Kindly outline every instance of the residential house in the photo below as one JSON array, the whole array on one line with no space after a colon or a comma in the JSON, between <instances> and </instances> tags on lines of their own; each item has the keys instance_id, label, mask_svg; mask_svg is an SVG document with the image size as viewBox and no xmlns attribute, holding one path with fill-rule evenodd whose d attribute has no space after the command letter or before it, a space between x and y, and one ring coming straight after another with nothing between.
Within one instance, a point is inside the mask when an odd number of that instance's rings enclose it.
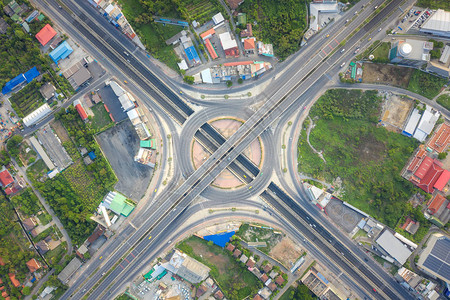
<instances>
[{"instance_id":1,"label":"residential house","mask_svg":"<svg viewBox=\"0 0 450 300\"><path fill-rule=\"evenodd\" d=\"M271 282L268 286L268 287L272 292L276 290L277 289L277 285L273 282Z\"/></svg>"},{"instance_id":2,"label":"residential house","mask_svg":"<svg viewBox=\"0 0 450 300\"><path fill-rule=\"evenodd\" d=\"M29 232L34 229L37 225L37 224L36 220L32 217L31 217L22 221L22 223L25 229Z\"/></svg>"},{"instance_id":3,"label":"residential house","mask_svg":"<svg viewBox=\"0 0 450 300\"><path fill-rule=\"evenodd\" d=\"M30 272L33 273L40 269L41 267L40 263L35 259L34 258L30 260L26 263L26 264Z\"/></svg>"},{"instance_id":4,"label":"residential house","mask_svg":"<svg viewBox=\"0 0 450 300\"><path fill-rule=\"evenodd\" d=\"M16 279L15 274L11 273L8 274L10 280L14 287L16 287L16 288L20 286L20 282Z\"/></svg>"},{"instance_id":5,"label":"residential house","mask_svg":"<svg viewBox=\"0 0 450 300\"><path fill-rule=\"evenodd\" d=\"M255 52L255 38L248 38L243 40L244 44L244 49L247 55L248 54L254 54Z\"/></svg>"},{"instance_id":6,"label":"residential house","mask_svg":"<svg viewBox=\"0 0 450 300\"><path fill-rule=\"evenodd\" d=\"M40 87L39 91L46 101L54 97L55 95L56 89L52 83L48 82L46 83Z\"/></svg>"},{"instance_id":7,"label":"residential house","mask_svg":"<svg viewBox=\"0 0 450 300\"><path fill-rule=\"evenodd\" d=\"M275 283L278 284L280 287L284 282L285 280L280 274L277 278L276 276Z\"/></svg>"},{"instance_id":8,"label":"residential house","mask_svg":"<svg viewBox=\"0 0 450 300\"><path fill-rule=\"evenodd\" d=\"M450 221L450 202L443 195L438 193L434 195L434 197L428 201L427 206L427 212L430 216L430 221L438 226L442 227Z\"/></svg>"},{"instance_id":9,"label":"residential house","mask_svg":"<svg viewBox=\"0 0 450 300\"><path fill-rule=\"evenodd\" d=\"M233 253L233 257L238 258L242 253L242 251L238 249L235 249Z\"/></svg>"},{"instance_id":10,"label":"residential house","mask_svg":"<svg viewBox=\"0 0 450 300\"><path fill-rule=\"evenodd\" d=\"M250 257L247 262L246 265L248 268L253 268L255 266L255 262L253 257Z\"/></svg>"},{"instance_id":11,"label":"residential house","mask_svg":"<svg viewBox=\"0 0 450 300\"><path fill-rule=\"evenodd\" d=\"M14 181L13 177L11 175L8 170L4 167L0 173L0 183L3 188L6 188L11 185Z\"/></svg>"},{"instance_id":12,"label":"residential house","mask_svg":"<svg viewBox=\"0 0 450 300\"><path fill-rule=\"evenodd\" d=\"M196 295L195 293L196 298L198 298L202 296L207 291L207 287L203 284L202 284L197 288Z\"/></svg>"},{"instance_id":13,"label":"residential house","mask_svg":"<svg viewBox=\"0 0 450 300\"><path fill-rule=\"evenodd\" d=\"M233 252L235 248L235 246L233 244L229 243L228 244L226 247L227 250L231 252Z\"/></svg>"},{"instance_id":14,"label":"residential house","mask_svg":"<svg viewBox=\"0 0 450 300\"><path fill-rule=\"evenodd\" d=\"M244 264L248 261L248 257L244 254L240 257L240 262L244 263Z\"/></svg>"},{"instance_id":15,"label":"residential house","mask_svg":"<svg viewBox=\"0 0 450 300\"><path fill-rule=\"evenodd\" d=\"M408 216L405 221L405 223L400 227L404 230L413 235L416 233L420 225L421 224L417 221L414 221Z\"/></svg>"},{"instance_id":16,"label":"residential house","mask_svg":"<svg viewBox=\"0 0 450 300\"><path fill-rule=\"evenodd\" d=\"M246 26L246 29L245 29L240 32L240 36L243 37L251 37L253 36L252 27L252 26L249 22Z\"/></svg>"},{"instance_id":17,"label":"residential house","mask_svg":"<svg viewBox=\"0 0 450 300\"><path fill-rule=\"evenodd\" d=\"M263 283L267 282L268 278L269 279L267 275L267 274L264 273L260 278L260 279Z\"/></svg>"},{"instance_id":18,"label":"residential house","mask_svg":"<svg viewBox=\"0 0 450 300\"><path fill-rule=\"evenodd\" d=\"M217 290L214 294L214 298L217 299L222 300L224 297L224 295L222 291L221 290Z\"/></svg>"},{"instance_id":19,"label":"residential house","mask_svg":"<svg viewBox=\"0 0 450 300\"><path fill-rule=\"evenodd\" d=\"M269 264L267 264L263 266L263 271L268 274L272 269L272 266Z\"/></svg>"}]
</instances>

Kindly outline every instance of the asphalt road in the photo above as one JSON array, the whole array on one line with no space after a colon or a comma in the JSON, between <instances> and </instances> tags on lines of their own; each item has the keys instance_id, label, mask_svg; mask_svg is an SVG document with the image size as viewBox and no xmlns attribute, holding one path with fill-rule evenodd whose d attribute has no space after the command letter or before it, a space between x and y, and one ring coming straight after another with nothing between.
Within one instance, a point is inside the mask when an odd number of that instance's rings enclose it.
<instances>
[{"instance_id":1,"label":"asphalt road","mask_svg":"<svg viewBox=\"0 0 450 300\"><path fill-rule=\"evenodd\" d=\"M276 119L298 98L300 89L300 95L306 90L319 78L328 71L330 64L336 63L341 57L340 53L337 53L327 59L325 63L322 62L322 56L320 53L315 56L301 68L291 68L289 72L285 72L290 79L268 100L263 108L250 117L249 121L241 127L241 133L237 134L230 138L235 140L233 141L229 140L217 151L212 156L202 167L188 178L185 183L180 186L178 190L168 197L168 201L164 201L162 206L158 208L156 213L152 214L153 220L149 222L150 218L143 225L149 225L153 224L158 214L166 217L155 227L159 227L165 220L177 217L180 210L188 205L194 197L204 190L215 177L228 165L226 157L230 157L229 161L233 161L251 141L259 135L269 126L272 121ZM181 209L177 209L178 213L175 211L170 211L167 215L163 214L170 208L164 203L176 203L179 201L181 205ZM357 22L353 22L338 36L347 36ZM321 49L321 43L317 43L315 48L312 46L308 48L312 51ZM301 81L310 71L315 69L319 65L318 69L311 74L302 83ZM274 109L273 108L277 103L280 98L285 100ZM284 98L287 93L296 88L292 94ZM364 15L367 9L361 13L361 18L365 18ZM358 34L356 34L353 46L358 39ZM126 242L133 246L133 239ZM128 254L127 260L135 255ZM362 37L365 33L363 29L360 33ZM138 61L132 61L133 67ZM181 115L187 111L177 112ZM169 91L168 94L173 96L173 92ZM107 42L111 42L108 37L106 37ZM347 43L351 45L352 39ZM143 227L138 227L138 232ZM139 250L139 244L135 251ZM141 85L138 80L133 79ZM369 23L373 27L376 23L373 24ZM339 44L336 39L336 46ZM332 27L338 29L336 25ZM265 113L270 111L270 115ZM134 238L135 243L138 238ZM120 252L121 247L116 253ZM177 114L176 110L173 114ZM163 194L163 198L167 198Z\"/></svg>"}]
</instances>

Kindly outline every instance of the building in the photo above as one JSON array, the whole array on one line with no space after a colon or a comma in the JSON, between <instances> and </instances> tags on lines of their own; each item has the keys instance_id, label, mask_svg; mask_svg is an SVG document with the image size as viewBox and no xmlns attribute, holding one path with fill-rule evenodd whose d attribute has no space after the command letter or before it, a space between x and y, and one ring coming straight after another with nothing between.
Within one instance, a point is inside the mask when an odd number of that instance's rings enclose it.
<instances>
[{"instance_id":1,"label":"building","mask_svg":"<svg viewBox=\"0 0 450 300\"><path fill-rule=\"evenodd\" d=\"M157 149L156 148L156 141L155 139L151 139L149 140L141 140L140 143L140 147L145 148ZM232 246L234 247L233 244Z\"/></svg>"},{"instance_id":2,"label":"building","mask_svg":"<svg viewBox=\"0 0 450 300\"><path fill-rule=\"evenodd\" d=\"M421 32L438 36L450 37L450 12L445 11L441 9L439 9L431 15L422 25L420 29Z\"/></svg>"},{"instance_id":3,"label":"building","mask_svg":"<svg viewBox=\"0 0 450 300\"><path fill-rule=\"evenodd\" d=\"M255 38L248 38L243 40L244 45L244 49L247 55L248 54L254 54L255 52Z\"/></svg>"},{"instance_id":4,"label":"building","mask_svg":"<svg viewBox=\"0 0 450 300\"><path fill-rule=\"evenodd\" d=\"M118 83L114 81L109 81L111 82L106 82L107 85L109 85L117 97L119 97L125 93L127 92L118 84Z\"/></svg>"},{"instance_id":5,"label":"building","mask_svg":"<svg viewBox=\"0 0 450 300\"><path fill-rule=\"evenodd\" d=\"M418 124L413 136L415 138L421 142L423 142L432 131L435 125L439 118L440 114L439 112L434 110L428 106L427 106L425 111L424 111L420 120L419 124Z\"/></svg>"},{"instance_id":6,"label":"building","mask_svg":"<svg viewBox=\"0 0 450 300\"><path fill-rule=\"evenodd\" d=\"M147 165L153 168L154 168L156 161L156 151L152 149L140 148L139 148L138 152L134 159L137 162L142 164Z\"/></svg>"},{"instance_id":7,"label":"building","mask_svg":"<svg viewBox=\"0 0 450 300\"><path fill-rule=\"evenodd\" d=\"M420 67L430 61L430 56L429 52L433 49L433 44L434 43L420 40L408 39L403 40L399 40L392 44L392 46L389 52L389 59L392 63L396 63L411 66Z\"/></svg>"},{"instance_id":8,"label":"building","mask_svg":"<svg viewBox=\"0 0 450 300\"><path fill-rule=\"evenodd\" d=\"M33 217L29 217L29 218L23 220L22 223L26 231L30 232L32 230L37 226L37 222L36 221Z\"/></svg>"},{"instance_id":9,"label":"building","mask_svg":"<svg viewBox=\"0 0 450 300\"><path fill-rule=\"evenodd\" d=\"M20 282L16 279L15 274L11 273L10 273L8 275L11 282L12 282L13 286L17 288L18 287L20 286Z\"/></svg>"},{"instance_id":10,"label":"building","mask_svg":"<svg viewBox=\"0 0 450 300\"><path fill-rule=\"evenodd\" d=\"M273 57L274 55L273 49L273 45L271 44L264 44L263 42L259 41L257 42L258 54L260 55L269 57Z\"/></svg>"},{"instance_id":11,"label":"building","mask_svg":"<svg viewBox=\"0 0 450 300\"><path fill-rule=\"evenodd\" d=\"M246 26L246 29L245 29L240 32L240 36L243 37L251 37L253 36L252 27L252 26L249 22Z\"/></svg>"},{"instance_id":12,"label":"building","mask_svg":"<svg viewBox=\"0 0 450 300\"><path fill-rule=\"evenodd\" d=\"M427 206L427 212L430 216L430 221L438 226L442 227L444 225L450 220L450 202L442 195L438 193L433 198L428 201Z\"/></svg>"},{"instance_id":13,"label":"building","mask_svg":"<svg viewBox=\"0 0 450 300\"><path fill-rule=\"evenodd\" d=\"M123 94L118 98L122 108L124 112L127 112L135 108L135 100L133 96L128 92L127 92Z\"/></svg>"},{"instance_id":14,"label":"building","mask_svg":"<svg viewBox=\"0 0 450 300\"><path fill-rule=\"evenodd\" d=\"M195 284L200 282L206 279L209 274L210 268L183 253L178 250L175 250L169 262L163 263L162 266L167 270L181 277L191 283Z\"/></svg>"},{"instance_id":15,"label":"building","mask_svg":"<svg viewBox=\"0 0 450 300\"><path fill-rule=\"evenodd\" d=\"M238 249L235 249L233 253L233 257L238 258L242 253L242 251Z\"/></svg>"},{"instance_id":16,"label":"building","mask_svg":"<svg viewBox=\"0 0 450 300\"><path fill-rule=\"evenodd\" d=\"M197 52L194 46L193 45L184 49L185 54L187 58L190 63L195 65L196 64L200 64L201 62L201 61Z\"/></svg>"},{"instance_id":17,"label":"building","mask_svg":"<svg viewBox=\"0 0 450 300\"><path fill-rule=\"evenodd\" d=\"M121 194L120 193L111 191L107 194L103 200L101 206L102 204L105 208L109 209L119 216L121 215L125 217L128 217L135 207L126 197Z\"/></svg>"},{"instance_id":18,"label":"building","mask_svg":"<svg viewBox=\"0 0 450 300\"><path fill-rule=\"evenodd\" d=\"M11 185L14 181L14 179L6 168L3 166L2 170L0 173L0 183L3 188L6 188Z\"/></svg>"},{"instance_id":19,"label":"building","mask_svg":"<svg viewBox=\"0 0 450 300\"><path fill-rule=\"evenodd\" d=\"M402 267L397 271L396 278L401 280L408 284L408 286L412 288L413 289L415 289L423 279L422 277L413 272L409 270L404 267Z\"/></svg>"},{"instance_id":20,"label":"building","mask_svg":"<svg viewBox=\"0 0 450 300\"><path fill-rule=\"evenodd\" d=\"M206 31L201 34L200 33L200 37L204 40L211 38L214 33L215 35L215 30L216 29L212 28Z\"/></svg>"},{"instance_id":21,"label":"building","mask_svg":"<svg viewBox=\"0 0 450 300\"><path fill-rule=\"evenodd\" d=\"M9 26L6 21L2 18L0 16L0 34L6 34L7 32L7 28L8 30Z\"/></svg>"},{"instance_id":22,"label":"building","mask_svg":"<svg viewBox=\"0 0 450 300\"><path fill-rule=\"evenodd\" d=\"M68 57L73 51L73 50L66 40L59 45L59 46L49 53L50 58L54 61L55 64L58 64L59 61Z\"/></svg>"},{"instance_id":23,"label":"building","mask_svg":"<svg viewBox=\"0 0 450 300\"><path fill-rule=\"evenodd\" d=\"M41 267L40 263L35 259L34 258L30 260L26 263L26 264L30 272L33 273L40 269Z\"/></svg>"},{"instance_id":24,"label":"building","mask_svg":"<svg viewBox=\"0 0 450 300\"><path fill-rule=\"evenodd\" d=\"M447 283L450 283L450 262L449 258L450 248L450 238L446 236L441 233L436 233L431 235L427 243L427 246L420 255L417 265L420 269L434 277L442 280Z\"/></svg>"},{"instance_id":25,"label":"building","mask_svg":"<svg viewBox=\"0 0 450 300\"><path fill-rule=\"evenodd\" d=\"M310 4L310 15L312 16L310 24L310 28L317 32L318 31L323 28L324 20L326 15L327 21L328 19L327 13L328 14L334 14L339 13L339 7L337 1L321 1L319 2L315 1L311 3Z\"/></svg>"},{"instance_id":26,"label":"building","mask_svg":"<svg viewBox=\"0 0 450 300\"><path fill-rule=\"evenodd\" d=\"M64 284L66 284L69 280L72 275L80 268L82 264L80 260L79 259L75 257L70 262L61 272L58 276L58 279Z\"/></svg>"},{"instance_id":27,"label":"building","mask_svg":"<svg viewBox=\"0 0 450 300\"><path fill-rule=\"evenodd\" d=\"M450 77L450 68L440 63L432 62L434 61L429 61L427 65L426 71L430 72L442 77L446 78Z\"/></svg>"},{"instance_id":28,"label":"building","mask_svg":"<svg viewBox=\"0 0 450 300\"><path fill-rule=\"evenodd\" d=\"M39 91L46 101L54 97L55 95L56 89L52 83L48 82L46 83L40 87Z\"/></svg>"},{"instance_id":29,"label":"building","mask_svg":"<svg viewBox=\"0 0 450 300\"><path fill-rule=\"evenodd\" d=\"M407 122L402 132L402 134L406 135L406 136L410 137L413 135L418 123L419 123L421 116L421 115L417 109L415 108L414 108L411 113Z\"/></svg>"},{"instance_id":30,"label":"building","mask_svg":"<svg viewBox=\"0 0 450 300\"><path fill-rule=\"evenodd\" d=\"M38 141L35 136L33 136L29 139L33 147L39 155L43 160L47 167L51 170L55 169L55 166L41 145Z\"/></svg>"},{"instance_id":31,"label":"building","mask_svg":"<svg viewBox=\"0 0 450 300\"><path fill-rule=\"evenodd\" d=\"M423 158L422 160L416 160L415 158L409 167L408 170L414 171L414 173L409 180L415 185L423 190L428 193L433 193L435 188L442 191L450 179L450 171L442 169L442 163L436 159L432 159L424 154L422 154Z\"/></svg>"},{"instance_id":32,"label":"building","mask_svg":"<svg viewBox=\"0 0 450 300\"><path fill-rule=\"evenodd\" d=\"M88 117L82 105L80 99L79 101L78 99L74 101L73 104L78 113L83 121L85 121L89 118Z\"/></svg>"},{"instance_id":33,"label":"building","mask_svg":"<svg viewBox=\"0 0 450 300\"><path fill-rule=\"evenodd\" d=\"M316 296L320 298L326 294L326 293L332 289L330 282L317 270L313 267L307 271L305 275L301 278L301 282L308 287L310 291L314 293Z\"/></svg>"},{"instance_id":34,"label":"building","mask_svg":"<svg viewBox=\"0 0 450 300\"><path fill-rule=\"evenodd\" d=\"M5 95L20 86L24 83L29 83L34 79L40 75L40 74L36 67L34 67L29 70L28 71L17 76L5 84L5 85L2 89L2 93Z\"/></svg>"},{"instance_id":35,"label":"building","mask_svg":"<svg viewBox=\"0 0 450 300\"><path fill-rule=\"evenodd\" d=\"M212 60L217 59L219 57L216 50L212 44L210 40L211 39L208 39L204 40L206 48L208 52L211 57Z\"/></svg>"},{"instance_id":36,"label":"building","mask_svg":"<svg viewBox=\"0 0 450 300\"><path fill-rule=\"evenodd\" d=\"M48 24L46 24L36 35L36 37L41 44L43 46L44 46L57 34L55 30Z\"/></svg>"},{"instance_id":37,"label":"building","mask_svg":"<svg viewBox=\"0 0 450 300\"><path fill-rule=\"evenodd\" d=\"M403 265L412 253L410 249L405 246L407 245L403 243L392 234L389 230L385 230L377 239L376 242L386 253L388 255L394 259L399 263L397 264Z\"/></svg>"},{"instance_id":38,"label":"building","mask_svg":"<svg viewBox=\"0 0 450 300\"><path fill-rule=\"evenodd\" d=\"M405 221L405 222L401 227L402 229L411 234L414 235L417 231L420 225L420 222L416 221L414 221L408 216Z\"/></svg>"},{"instance_id":39,"label":"building","mask_svg":"<svg viewBox=\"0 0 450 300\"><path fill-rule=\"evenodd\" d=\"M224 23L224 18L222 14L219 11L219 13L213 16L212 19L214 23L215 26L221 24L223 21Z\"/></svg>"},{"instance_id":40,"label":"building","mask_svg":"<svg viewBox=\"0 0 450 300\"><path fill-rule=\"evenodd\" d=\"M44 118L48 116L52 111L50 107L47 103L45 103L37 109L22 119L25 126L29 127L35 124L36 124Z\"/></svg>"},{"instance_id":41,"label":"building","mask_svg":"<svg viewBox=\"0 0 450 300\"><path fill-rule=\"evenodd\" d=\"M238 57L239 53L238 46L235 39L232 39L232 38L229 32L226 32L218 35L222 46L225 53L226 57Z\"/></svg>"},{"instance_id":42,"label":"building","mask_svg":"<svg viewBox=\"0 0 450 300\"><path fill-rule=\"evenodd\" d=\"M50 47L51 49L55 49L59 44L62 40L63 41L62 37L58 36L52 41L51 45L50 43Z\"/></svg>"},{"instance_id":43,"label":"building","mask_svg":"<svg viewBox=\"0 0 450 300\"><path fill-rule=\"evenodd\" d=\"M90 79L92 78L91 74L87 68L85 67L81 67L83 68L78 69L72 76L68 78L69 82L74 89L75 90L76 90L86 82Z\"/></svg>"},{"instance_id":44,"label":"building","mask_svg":"<svg viewBox=\"0 0 450 300\"><path fill-rule=\"evenodd\" d=\"M450 127L448 123L443 123L433 134L433 135L427 144L428 148L439 153L446 151L448 146L450 135Z\"/></svg>"}]
</instances>

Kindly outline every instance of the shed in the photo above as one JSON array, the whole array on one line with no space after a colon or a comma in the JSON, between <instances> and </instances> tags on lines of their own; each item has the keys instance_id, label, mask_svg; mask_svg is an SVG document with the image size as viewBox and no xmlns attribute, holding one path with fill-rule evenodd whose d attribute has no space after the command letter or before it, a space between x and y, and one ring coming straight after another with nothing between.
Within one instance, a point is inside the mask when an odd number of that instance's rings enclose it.
<instances>
[{"instance_id":1,"label":"shed","mask_svg":"<svg viewBox=\"0 0 450 300\"><path fill-rule=\"evenodd\" d=\"M64 284L66 284L72 275L80 268L82 264L80 260L79 259L75 257L70 262L61 272L58 276L58 279Z\"/></svg>"},{"instance_id":2,"label":"shed","mask_svg":"<svg viewBox=\"0 0 450 300\"><path fill-rule=\"evenodd\" d=\"M224 19L223 15L219 12L219 13L213 16L212 19L214 23L214 25L217 25L223 22L224 20Z\"/></svg>"},{"instance_id":3,"label":"shed","mask_svg":"<svg viewBox=\"0 0 450 300\"><path fill-rule=\"evenodd\" d=\"M56 89L52 83L48 82L41 86L39 90L41 94L44 98L45 100L49 100L50 99L55 95Z\"/></svg>"},{"instance_id":4,"label":"shed","mask_svg":"<svg viewBox=\"0 0 450 300\"><path fill-rule=\"evenodd\" d=\"M378 245L392 257L402 266L413 252L407 248L405 244L404 244L398 239L389 231L385 230L378 238L376 241Z\"/></svg>"},{"instance_id":5,"label":"shed","mask_svg":"<svg viewBox=\"0 0 450 300\"><path fill-rule=\"evenodd\" d=\"M47 103L45 103L37 109L25 117L23 119L23 123L28 127L37 123L44 118L49 115L52 111L50 107Z\"/></svg>"},{"instance_id":6,"label":"shed","mask_svg":"<svg viewBox=\"0 0 450 300\"><path fill-rule=\"evenodd\" d=\"M104 206L112 211L118 215L122 215L126 217L134 210L134 206L128 201L126 197L121 194L117 192L109 192L106 196L102 202Z\"/></svg>"}]
</instances>

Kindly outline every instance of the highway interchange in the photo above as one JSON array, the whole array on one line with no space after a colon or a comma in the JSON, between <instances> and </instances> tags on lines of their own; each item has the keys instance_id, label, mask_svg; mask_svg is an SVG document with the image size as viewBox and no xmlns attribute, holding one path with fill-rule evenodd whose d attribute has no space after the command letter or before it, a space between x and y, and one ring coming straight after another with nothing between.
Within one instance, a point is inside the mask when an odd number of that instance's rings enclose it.
<instances>
[{"instance_id":1,"label":"highway interchange","mask_svg":"<svg viewBox=\"0 0 450 300\"><path fill-rule=\"evenodd\" d=\"M276 147L284 124L302 107L310 104L339 70L339 65L350 60L356 46L365 47L369 35L388 14L392 14L385 23L398 17L402 12L396 8L401 4L405 9L412 5L411 1L394 0L371 21L346 42L344 54L335 50L368 16L374 13L373 6L380 6L384 0L362 1L346 13L351 16L357 10L356 20L344 26L345 17L337 21L315 37L309 44L289 59L263 94L265 103L255 112L244 107L255 100L240 101L240 103L218 101L211 103L193 99L186 99L195 105L191 106L179 97L178 88L154 68L150 69L147 55L134 47L128 39L118 34L86 1L77 2L66 0L62 2L35 0L37 4L64 30L95 57L117 78L135 83L130 87L148 107L156 112L158 123L165 125L164 143L167 144L166 134L171 134L175 151L174 160L178 165L171 181L154 199L154 205L140 211L134 218L99 254L103 259L91 260L90 264L62 298L81 299L85 294L90 299L108 299L120 289L120 284L138 274L143 262L149 262L163 250L186 219L200 207L190 203L200 195L213 201L207 202L209 207L221 206L233 199L238 203L257 195L266 201L282 226L295 237L303 235L314 246L312 251L344 275L349 286L371 298L408 299L409 295L393 278L372 261L364 262L365 254L326 219L307 199L305 192L299 184L294 184L294 191L282 173ZM211 118L232 115L247 121L229 140L222 140L207 128L197 131ZM264 162L261 171L240 154L258 135L262 138L266 153L277 159ZM210 187L210 183L227 167L247 183L244 187L226 193ZM211 155L197 171L193 169L189 157L188 146L194 136L211 151ZM288 155L289 174L295 182L296 162ZM271 181L274 169L277 173L281 188ZM288 149L295 149L295 142L289 140ZM191 228L198 224L194 222L185 226ZM224 217L219 215L211 215L211 219ZM125 57L124 50L132 54ZM365 10L360 10L362 4L366 5ZM296 121L302 116L299 112ZM59 9L61 3L65 9Z\"/></svg>"}]
</instances>

